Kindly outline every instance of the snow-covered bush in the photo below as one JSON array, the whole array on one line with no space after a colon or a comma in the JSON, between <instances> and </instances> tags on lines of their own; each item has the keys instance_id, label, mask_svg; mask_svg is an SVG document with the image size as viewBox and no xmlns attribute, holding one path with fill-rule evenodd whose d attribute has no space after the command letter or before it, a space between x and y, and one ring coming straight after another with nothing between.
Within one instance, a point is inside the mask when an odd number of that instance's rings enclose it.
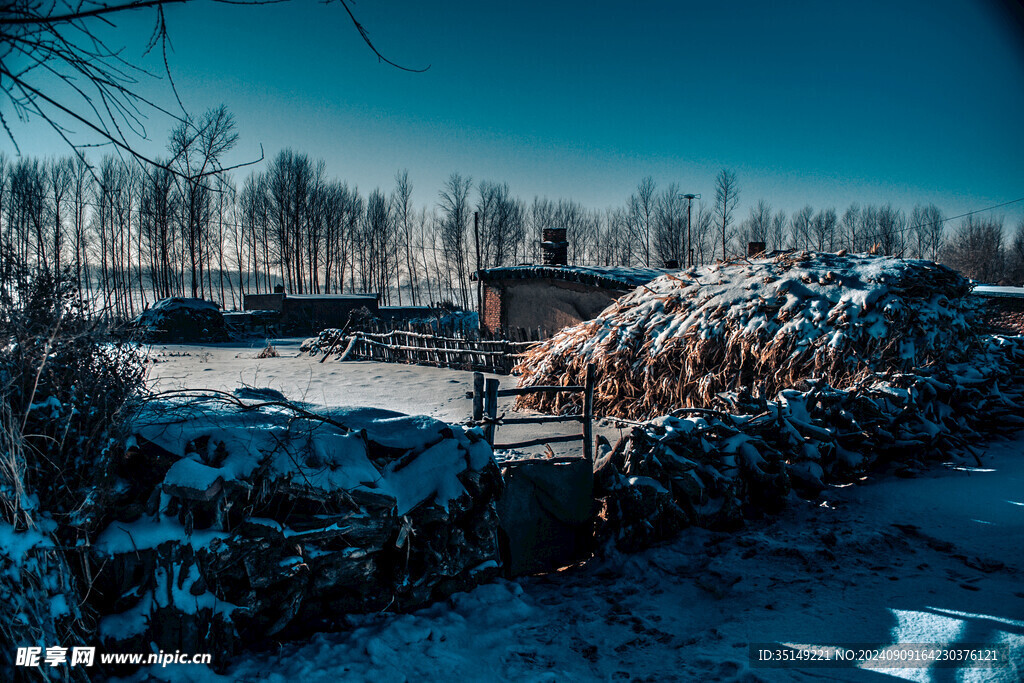
<instances>
[{"instance_id":1,"label":"snow-covered bush","mask_svg":"<svg viewBox=\"0 0 1024 683\"><path fill-rule=\"evenodd\" d=\"M66 276L45 271L16 280L15 288L0 288L0 531L0 640L9 646L0 649L0 670L11 663L17 646L43 646L66 642L83 642L82 634L89 630L90 615L80 611L82 582L76 571L78 557L66 555L65 549L84 539L92 525L100 523L110 464L116 457L115 440L121 410L141 385L144 364L131 346L111 341L105 330L89 321ZM55 672L19 667L16 674L27 680L47 678ZM62 674L76 679L77 673L65 667Z\"/></svg>"}]
</instances>

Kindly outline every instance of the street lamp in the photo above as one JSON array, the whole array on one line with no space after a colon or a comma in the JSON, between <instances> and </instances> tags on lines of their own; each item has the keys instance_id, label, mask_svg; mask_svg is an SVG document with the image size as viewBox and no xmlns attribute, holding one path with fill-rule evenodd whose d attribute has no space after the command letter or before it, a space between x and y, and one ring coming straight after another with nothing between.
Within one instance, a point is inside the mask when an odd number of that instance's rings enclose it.
<instances>
[{"instance_id":1,"label":"street lamp","mask_svg":"<svg viewBox=\"0 0 1024 683\"><path fill-rule=\"evenodd\" d=\"M687 200L687 246L686 262L687 267L693 266L692 232L691 229L691 204L693 199L700 199L701 195L699 194L684 194L683 198Z\"/></svg>"}]
</instances>

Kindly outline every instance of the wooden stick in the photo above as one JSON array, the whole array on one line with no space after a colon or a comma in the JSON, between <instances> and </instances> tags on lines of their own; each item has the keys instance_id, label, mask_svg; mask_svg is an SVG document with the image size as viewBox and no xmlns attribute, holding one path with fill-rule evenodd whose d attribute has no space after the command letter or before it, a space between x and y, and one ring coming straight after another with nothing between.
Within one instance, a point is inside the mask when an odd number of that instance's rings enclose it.
<instances>
[{"instance_id":1,"label":"wooden stick","mask_svg":"<svg viewBox=\"0 0 1024 683\"><path fill-rule=\"evenodd\" d=\"M559 415L553 416L541 415L539 416L531 416L515 418L505 418L501 421L503 425L525 424L542 424L555 423L578 422L585 422L585 417L581 415L567 415L563 416Z\"/></svg>"},{"instance_id":2,"label":"wooden stick","mask_svg":"<svg viewBox=\"0 0 1024 683\"><path fill-rule=\"evenodd\" d=\"M485 387L484 377L481 372L474 372L474 379L473 402L473 420L478 422L483 419L484 409L484 385Z\"/></svg>"},{"instance_id":3,"label":"wooden stick","mask_svg":"<svg viewBox=\"0 0 1024 683\"><path fill-rule=\"evenodd\" d=\"M485 425L485 438L493 447L495 427L493 420L497 418L497 402L499 381L496 379L488 378L486 381L486 391L485 408L487 416L492 421Z\"/></svg>"},{"instance_id":4,"label":"wooden stick","mask_svg":"<svg viewBox=\"0 0 1024 683\"><path fill-rule=\"evenodd\" d=\"M593 450L594 444L592 419L593 421L593 404L595 381L595 365L591 362L586 368L583 413L583 448L584 456L589 462L593 463Z\"/></svg>"}]
</instances>

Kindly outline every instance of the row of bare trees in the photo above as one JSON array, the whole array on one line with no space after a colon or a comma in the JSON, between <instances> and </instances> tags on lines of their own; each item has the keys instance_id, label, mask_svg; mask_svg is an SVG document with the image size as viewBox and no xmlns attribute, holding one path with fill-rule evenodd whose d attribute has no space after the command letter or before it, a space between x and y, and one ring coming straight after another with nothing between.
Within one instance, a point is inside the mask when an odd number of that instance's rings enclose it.
<instances>
[{"instance_id":1,"label":"row of bare trees","mask_svg":"<svg viewBox=\"0 0 1024 683\"><path fill-rule=\"evenodd\" d=\"M845 209L803 207L790 215L760 199L737 221L740 190L735 173L725 170L718 174L711 202L685 195L675 182L661 187L650 177L644 178L623 204L599 212L571 200L535 197L530 203L514 195L507 184L452 173L431 205L414 206L412 182L407 171L398 172L391 190L374 189L368 193L327 175L324 163L292 150L281 151L262 171L249 173L238 187L229 173L219 171L219 161L236 140L231 116L220 108L173 132L168 148L170 159L155 169L107 155L92 170L81 159L0 158L0 245L22 263L71 271L83 295L119 317L130 318L159 298L178 296L204 297L240 309L244 293L268 293L281 284L291 293L380 292L386 303L421 305L446 300L469 308L476 304L470 276L479 268L539 262L542 230L553 225L567 228L569 263L608 266L700 265L744 253L748 242L763 242L767 249L864 250L943 261L982 281L1024 281L1024 222L1008 237L1001 220L971 214L951 229L941 210L932 204L916 206L909 214L894 205L852 205Z\"/></svg>"}]
</instances>

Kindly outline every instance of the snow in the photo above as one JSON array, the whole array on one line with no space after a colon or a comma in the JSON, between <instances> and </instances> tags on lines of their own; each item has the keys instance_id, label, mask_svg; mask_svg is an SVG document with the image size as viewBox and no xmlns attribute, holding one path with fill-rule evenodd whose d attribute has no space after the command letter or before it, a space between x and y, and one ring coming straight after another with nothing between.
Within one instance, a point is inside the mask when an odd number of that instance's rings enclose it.
<instances>
[{"instance_id":1,"label":"snow","mask_svg":"<svg viewBox=\"0 0 1024 683\"><path fill-rule=\"evenodd\" d=\"M597 320L611 332L611 325L644 331L654 342L648 353L657 354L674 341L689 334L716 336L725 323L757 339L794 336L806 344L822 343L838 350L851 346L851 336L864 329L871 338L884 339L896 325L905 324L907 315L897 286L908 262L901 259L860 255L815 254L805 260L781 261L772 258L752 259L747 265L713 266L660 276L609 307ZM937 294L922 302L914 312L920 321L924 335L919 341L922 350L942 343L944 335L963 332L967 326L961 313L945 296ZM627 348L635 334L622 335L617 348ZM905 352L914 359L916 349L909 347ZM616 313L626 318L611 323ZM676 301L693 301L683 306Z\"/></svg>"},{"instance_id":2,"label":"snow","mask_svg":"<svg viewBox=\"0 0 1024 683\"><path fill-rule=\"evenodd\" d=\"M208 546L215 538L226 538L229 534L212 530L193 530L190 534L186 534L184 529L175 518L162 517L158 520L141 519L130 523L114 522L101 532L93 546L96 551L112 555L147 549L153 549L164 543L171 542L188 544L194 549Z\"/></svg>"},{"instance_id":3,"label":"snow","mask_svg":"<svg viewBox=\"0 0 1024 683\"><path fill-rule=\"evenodd\" d=\"M407 464L395 461L384 471L384 478L388 482L390 490L395 491L398 504L397 515L404 515L420 502L431 499L443 507L447 507L447 503L465 493L465 489L456 475L466 468L466 458L460 450L458 443L452 440L446 440L432 446L418 455L415 460Z\"/></svg>"},{"instance_id":4,"label":"snow","mask_svg":"<svg viewBox=\"0 0 1024 683\"><path fill-rule=\"evenodd\" d=\"M452 426L426 416L407 416L392 411L370 408L325 409L309 405L310 412L329 418L330 422L304 418L281 406L250 403L242 406L215 394L200 394L147 402L132 419L133 434L180 458L171 466L163 481L164 490L174 487L204 492L219 482L246 482L264 465L274 479L294 481L325 492L370 488L395 499L400 516L428 499L444 506L465 491L456 476L468 468L481 469L491 455L479 432L471 439L460 426ZM367 441L375 442L409 457L397 458L380 471L370 460ZM100 540L109 539L106 531Z\"/></svg>"},{"instance_id":5,"label":"snow","mask_svg":"<svg viewBox=\"0 0 1024 683\"><path fill-rule=\"evenodd\" d=\"M196 298L172 297L159 300L147 310L154 313L182 310L194 310L217 311L221 310L216 303L207 300Z\"/></svg>"},{"instance_id":6,"label":"snow","mask_svg":"<svg viewBox=\"0 0 1024 683\"><path fill-rule=\"evenodd\" d=\"M430 417L443 423L463 423L472 417L472 400L466 396L473 391L473 372L413 365L379 363L369 361L323 362L299 351L302 338L277 338L252 344L238 343L195 345L154 345L147 348L152 362L147 386L156 392L200 388L230 392L247 401L269 401L285 399L330 407L325 414L355 429L366 429L369 438L386 446L389 432L400 429L427 435L431 428L425 420ZM536 435L531 425L514 425L500 428L501 441L519 441ZM577 424L547 425L545 434L568 435L580 432ZM269 340L278 350L281 356L273 358L256 358ZM511 414L514 397L499 399L498 414ZM515 386L516 378L485 373L486 378L498 379L503 387ZM558 455L569 453L573 445L557 444L552 447ZM619 430L606 428L607 437L613 441L618 438ZM542 446L528 451L535 454L546 452Z\"/></svg>"},{"instance_id":7,"label":"snow","mask_svg":"<svg viewBox=\"0 0 1024 683\"><path fill-rule=\"evenodd\" d=\"M633 555L613 555L567 571L487 585L410 614L383 614L347 617L348 630L282 644L274 650L237 657L222 677L195 665L142 670L132 677L185 680L356 681L457 680L553 681L664 680L751 681L831 680L1020 681L1024 668L1024 466L1024 437L988 444L981 468L938 468L912 479L878 476L855 485L828 488L819 502L794 501L776 518L750 522L742 531L728 534L690 528L674 541ZM468 418L473 374L442 369L363 362L328 364L286 352L295 346L274 340L285 353L279 358L253 360L259 349L234 345L164 347L150 382L164 388L186 383L231 388L242 382L274 388L288 397L335 405L374 404L382 410L339 409L333 413L368 431L397 418L397 428L416 430L387 410L425 414L452 423ZM1012 669L891 669L885 670L752 668L747 654L750 642L812 646L869 643L943 642L1004 644L1012 648ZM673 429L692 430L702 418L665 418ZM781 408L791 415L804 407L789 398ZM737 442L738 457L751 455Z\"/></svg>"},{"instance_id":8,"label":"snow","mask_svg":"<svg viewBox=\"0 0 1024 683\"><path fill-rule=\"evenodd\" d=\"M0 561L6 559L12 563L8 570L14 573L18 567L29 561L30 551L39 550L53 547L53 541L37 529L31 529L17 530L6 521L0 518ZM5 569L4 565L0 562L0 570Z\"/></svg>"},{"instance_id":9,"label":"snow","mask_svg":"<svg viewBox=\"0 0 1024 683\"><path fill-rule=\"evenodd\" d=\"M511 680L639 680L787 681L814 678L855 681L894 679L921 681L1019 681L1024 668L1024 552L1019 541L1024 531L1022 439L990 446L986 459L990 472L939 470L916 479L886 479L830 490L824 504L796 503L778 519L752 523L735 535L690 529L674 542L633 555L609 557L570 571L485 586L409 615L386 614L352 618L349 632L321 635L234 663L227 674L233 680L304 681ZM770 669L753 667L747 657L750 642L797 646L840 646L852 643L1004 644L1010 648L1012 667L1000 669Z\"/></svg>"}]
</instances>

